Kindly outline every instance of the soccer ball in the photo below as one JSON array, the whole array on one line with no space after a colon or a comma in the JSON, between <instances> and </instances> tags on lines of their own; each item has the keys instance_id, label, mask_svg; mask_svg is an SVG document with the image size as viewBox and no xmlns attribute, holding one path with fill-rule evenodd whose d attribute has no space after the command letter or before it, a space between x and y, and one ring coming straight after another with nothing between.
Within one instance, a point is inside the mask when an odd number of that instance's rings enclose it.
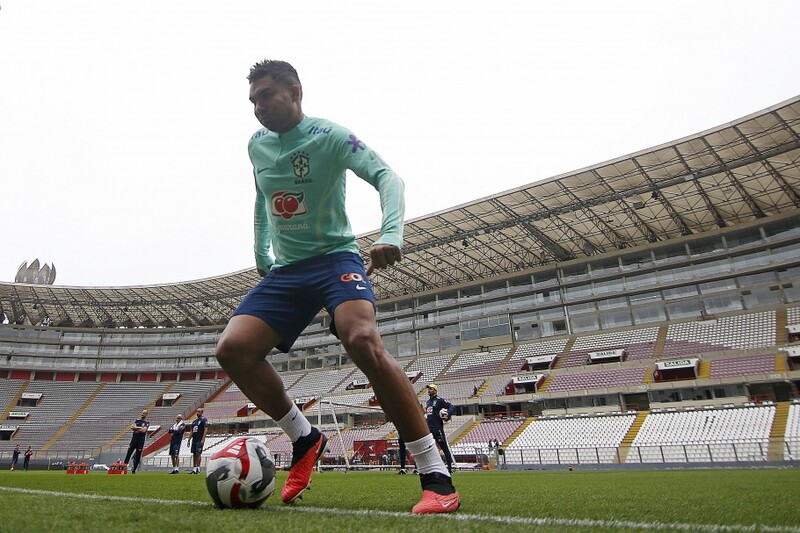
<instances>
[{"instance_id":1,"label":"soccer ball","mask_svg":"<svg viewBox=\"0 0 800 533\"><path fill-rule=\"evenodd\" d=\"M444 408L441 408L439 412L439 417L444 420L447 420L450 415L448 409Z\"/></svg>"},{"instance_id":2,"label":"soccer ball","mask_svg":"<svg viewBox=\"0 0 800 533\"><path fill-rule=\"evenodd\" d=\"M207 463L206 472L206 488L218 508L257 508L273 493L275 485L275 467L271 453L265 444L253 437L241 437L235 439L224 448L213 454Z\"/></svg>"}]
</instances>

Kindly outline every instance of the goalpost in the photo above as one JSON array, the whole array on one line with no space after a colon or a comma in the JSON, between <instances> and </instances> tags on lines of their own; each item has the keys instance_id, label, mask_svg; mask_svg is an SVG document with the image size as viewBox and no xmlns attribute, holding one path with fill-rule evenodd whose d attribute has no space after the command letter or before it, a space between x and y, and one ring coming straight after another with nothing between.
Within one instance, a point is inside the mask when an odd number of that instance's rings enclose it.
<instances>
[{"instance_id":1,"label":"goalpost","mask_svg":"<svg viewBox=\"0 0 800 533\"><path fill-rule=\"evenodd\" d=\"M335 410L336 407L340 407L351 408L355 407L366 410L382 411L381 407L365 406L361 405L357 406L338 402L328 399L321 395L317 402L318 425L322 427L323 406L327 406L330 411L339 440L343 443L340 425ZM351 457L348 457L348 450L344 449L342 453L345 463L344 470L347 471L353 469L350 462ZM326 465L330 468L337 468L337 465ZM319 470L321 458L317 465ZM360 469L366 466L359 466Z\"/></svg>"}]
</instances>

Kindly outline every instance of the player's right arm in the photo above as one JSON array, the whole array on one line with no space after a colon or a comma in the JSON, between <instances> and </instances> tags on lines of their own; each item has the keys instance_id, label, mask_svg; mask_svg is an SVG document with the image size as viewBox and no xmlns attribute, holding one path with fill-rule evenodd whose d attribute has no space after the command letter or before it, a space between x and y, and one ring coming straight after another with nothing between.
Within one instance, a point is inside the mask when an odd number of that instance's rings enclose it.
<instances>
[{"instance_id":1,"label":"player's right arm","mask_svg":"<svg viewBox=\"0 0 800 533\"><path fill-rule=\"evenodd\" d=\"M257 270L263 278L273 265L273 261L269 254L271 242L271 231L269 225L268 204L267 200L256 183L256 196L254 210L254 250Z\"/></svg>"}]
</instances>

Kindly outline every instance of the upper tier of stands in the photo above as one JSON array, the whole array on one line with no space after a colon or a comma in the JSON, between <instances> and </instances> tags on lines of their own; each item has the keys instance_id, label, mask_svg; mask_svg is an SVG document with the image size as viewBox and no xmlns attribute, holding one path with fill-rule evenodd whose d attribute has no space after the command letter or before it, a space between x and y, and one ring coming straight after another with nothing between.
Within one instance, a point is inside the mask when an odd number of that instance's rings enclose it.
<instances>
[{"instance_id":1,"label":"upper tier of stands","mask_svg":"<svg viewBox=\"0 0 800 533\"><path fill-rule=\"evenodd\" d=\"M774 311L726 316L711 320L674 323L669 325L664 350L664 357L679 357L726 350L738 350L751 349L776 346L776 316Z\"/></svg>"}]
</instances>

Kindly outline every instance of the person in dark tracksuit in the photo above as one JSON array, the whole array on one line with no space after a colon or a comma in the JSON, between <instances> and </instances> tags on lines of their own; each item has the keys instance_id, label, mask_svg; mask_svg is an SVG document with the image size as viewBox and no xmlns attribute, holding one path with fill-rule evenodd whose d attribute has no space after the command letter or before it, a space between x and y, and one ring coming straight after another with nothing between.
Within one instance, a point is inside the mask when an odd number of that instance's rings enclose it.
<instances>
[{"instance_id":1,"label":"person in dark tracksuit","mask_svg":"<svg viewBox=\"0 0 800 533\"><path fill-rule=\"evenodd\" d=\"M133 459L131 473L135 474L139 467L141 461L141 457L147 434L150 423L147 419L148 411L143 409L139 419L135 420L130 426L132 433L131 439L124 462L127 464Z\"/></svg>"},{"instance_id":2,"label":"person in dark tracksuit","mask_svg":"<svg viewBox=\"0 0 800 533\"><path fill-rule=\"evenodd\" d=\"M438 396L438 386L432 383L427 386L428 398L425 407L425 415L428 426L433 436L435 441L441 449L444 456L448 471L452 474L453 470L453 457L448 444L444 430L444 422L449 421L455 410L455 406L446 400Z\"/></svg>"}]
</instances>

